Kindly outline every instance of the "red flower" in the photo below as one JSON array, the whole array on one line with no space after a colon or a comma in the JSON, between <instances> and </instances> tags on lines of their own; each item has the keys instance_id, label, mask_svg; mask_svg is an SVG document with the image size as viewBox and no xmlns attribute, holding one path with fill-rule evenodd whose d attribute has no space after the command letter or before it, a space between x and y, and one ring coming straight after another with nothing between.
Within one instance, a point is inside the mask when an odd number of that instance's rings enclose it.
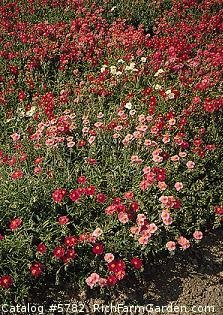
<instances>
[{"instance_id":1,"label":"red flower","mask_svg":"<svg viewBox=\"0 0 223 315\"><path fill-rule=\"evenodd\" d=\"M83 176L79 176L77 179L77 183L80 184L86 184L87 180L87 178L86 177L82 175Z\"/></svg>"},{"instance_id":2,"label":"red flower","mask_svg":"<svg viewBox=\"0 0 223 315\"><path fill-rule=\"evenodd\" d=\"M92 252L96 255L101 255L104 251L104 245L101 243L95 243L93 247L92 248Z\"/></svg>"},{"instance_id":3,"label":"red flower","mask_svg":"<svg viewBox=\"0 0 223 315\"><path fill-rule=\"evenodd\" d=\"M24 175L22 170L17 170L13 172L11 176L12 179L14 180L21 179L23 176Z\"/></svg>"},{"instance_id":4,"label":"red flower","mask_svg":"<svg viewBox=\"0 0 223 315\"><path fill-rule=\"evenodd\" d=\"M99 203L105 203L105 202L107 198L107 196L103 193L98 193L96 197L96 201Z\"/></svg>"},{"instance_id":5,"label":"red flower","mask_svg":"<svg viewBox=\"0 0 223 315\"><path fill-rule=\"evenodd\" d=\"M39 277L42 273L43 269L43 265L40 263L39 262L35 262L35 264L34 262L30 268L30 273L31 271L32 276L37 277Z\"/></svg>"},{"instance_id":6,"label":"red flower","mask_svg":"<svg viewBox=\"0 0 223 315\"><path fill-rule=\"evenodd\" d=\"M131 259L130 262L133 267L138 270L142 267L143 263L141 259L137 257L135 257Z\"/></svg>"},{"instance_id":7,"label":"red flower","mask_svg":"<svg viewBox=\"0 0 223 315\"><path fill-rule=\"evenodd\" d=\"M95 194L96 189L95 186L90 186L86 188L85 191L85 192L87 196L91 196Z\"/></svg>"},{"instance_id":8,"label":"red flower","mask_svg":"<svg viewBox=\"0 0 223 315\"><path fill-rule=\"evenodd\" d=\"M65 215L66 216L60 216L58 219L58 223L61 225L67 224L69 222L69 218Z\"/></svg>"},{"instance_id":9,"label":"red flower","mask_svg":"<svg viewBox=\"0 0 223 315\"><path fill-rule=\"evenodd\" d=\"M71 247L76 246L78 242L78 238L75 236L67 236L66 238L65 236L64 243L67 247Z\"/></svg>"},{"instance_id":10,"label":"red flower","mask_svg":"<svg viewBox=\"0 0 223 315\"><path fill-rule=\"evenodd\" d=\"M72 190L71 191L69 197L73 202L75 202L79 200L81 196L80 191L79 191L76 189Z\"/></svg>"},{"instance_id":11,"label":"red flower","mask_svg":"<svg viewBox=\"0 0 223 315\"><path fill-rule=\"evenodd\" d=\"M0 285L2 288L7 289L13 284L13 280L11 276L7 275L3 275L0 279Z\"/></svg>"},{"instance_id":12,"label":"red flower","mask_svg":"<svg viewBox=\"0 0 223 315\"><path fill-rule=\"evenodd\" d=\"M53 256L60 259L61 258L64 256L65 252L64 248L62 247L58 247L60 246L56 247L55 248L53 251Z\"/></svg>"},{"instance_id":13,"label":"red flower","mask_svg":"<svg viewBox=\"0 0 223 315\"><path fill-rule=\"evenodd\" d=\"M45 253L47 248L45 244L44 243L40 243L37 247L37 251L42 254L44 254Z\"/></svg>"},{"instance_id":14,"label":"red flower","mask_svg":"<svg viewBox=\"0 0 223 315\"><path fill-rule=\"evenodd\" d=\"M215 213L219 215L223 215L223 206L215 206Z\"/></svg>"},{"instance_id":15,"label":"red flower","mask_svg":"<svg viewBox=\"0 0 223 315\"><path fill-rule=\"evenodd\" d=\"M22 220L20 218L16 218L12 220L11 221L9 225L9 228L12 230L16 230L18 228L22 225Z\"/></svg>"},{"instance_id":16,"label":"red flower","mask_svg":"<svg viewBox=\"0 0 223 315\"><path fill-rule=\"evenodd\" d=\"M108 270L111 272L118 273L120 271L124 271L126 267L125 262L122 260L113 260L112 262L108 263Z\"/></svg>"},{"instance_id":17,"label":"red flower","mask_svg":"<svg viewBox=\"0 0 223 315\"><path fill-rule=\"evenodd\" d=\"M66 253L62 259L63 259L63 261L65 264L71 261L72 260L74 260L77 256L77 254L75 250L73 249L68 249L66 252Z\"/></svg>"},{"instance_id":18,"label":"red flower","mask_svg":"<svg viewBox=\"0 0 223 315\"><path fill-rule=\"evenodd\" d=\"M132 202L130 206L132 210L137 211L138 211L139 207L139 203L137 202Z\"/></svg>"},{"instance_id":19,"label":"red flower","mask_svg":"<svg viewBox=\"0 0 223 315\"><path fill-rule=\"evenodd\" d=\"M52 193L52 197L54 201L54 202L59 203L60 203L65 196L66 194L66 189L59 188L57 189Z\"/></svg>"},{"instance_id":20,"label":"red flower","mask_svg":"<svg viewBox=\"0 0 223 315\"><path fill-rule=\"evenodd\" d=\"M117 284L118 280L115 275L109 275L106 280L107 280L107 285L111 286L115 286L113 285Z\"/></svg>"}]
</instances>

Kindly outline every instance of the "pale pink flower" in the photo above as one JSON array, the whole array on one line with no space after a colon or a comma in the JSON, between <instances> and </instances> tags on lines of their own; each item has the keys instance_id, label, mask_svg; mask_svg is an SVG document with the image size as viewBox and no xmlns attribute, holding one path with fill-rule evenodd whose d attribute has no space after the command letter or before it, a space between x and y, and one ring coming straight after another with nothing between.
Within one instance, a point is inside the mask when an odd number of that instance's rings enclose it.
<instances>
[{"instance_id":1,"label":"pale pink flower","mask_svg":"<svg viewBox=\"0 0 223 315\"><path fill-rule=\"evenodd\" d=\"M96 285L100 278L100 277L97 273L93 273L87 278L85 279L87 280L85 280L87 284L91 289Z\"/></svg>"},{"instance_id":2,"label":"pale pink flower","mask_svg":"<svg viewBox=\"0 0 223 315\"><path fill-rule=\"evenodd\" d=\"M192 161L188 161L186 164L187 168L189 169L193 169L195 165L196 164Z\"/></svg>"},{"instance_id":3,"label":"pale pink flower","mask_svg":"<svg viewBox=\"0 0 223 315\"><path fill-rule=\"evenodd\" d=\"M159 189L162 191L166 190L167 186L168 185L164 182L160 182L159 180L158 185Z\"/></svg>"},{"instance_id":4,"label":"pale pink flower","mask_svg":"<svg viewBox=\"0 0 223 315\"><path fill-rule=\"evenodd\" d=\"M136 139L140 139L144 136L143 135L141 132L137 131L134 131L136 132L133 132L133 137Z\"/></svg>"},{"instance_id":5,"label":"pale pink flower","mask_svg":"<svg viewBox=\"0 0 223 315\"><path fill-rule=\"evenodd\" d=\"M143 214L138 214L137 217L136 221L138 225L144 225L144 221L146 220L146 216Z\"/></svg>"},{"instance_id":6,"label":"pale pink flower","mask_svg":"<svg viewBox=\"0 0 223 315\"><path fill-rule=\"evenodd\" d=\"M97 238L103 234L103 230L101 228L97 228L93 231L92 236L93 236Z\"/></svg>"},{"instance_id":7,"label":"pale pink flower","mask_svg":"<svg viewBox=\"0 0 223 315\"><path fill-rule=\"evenodd\" d=\"M67 147L70 148L74 147L75 146L75 142L71 141L67 143Z\"/></svg>"},{"instance_id":8,"label":"pale pink flower","mask_svg":"<svg viewBox=\"0 0 223 315\"><path fill-rule=\"evenodd\" d=\"M128 222L129 221L128 214L124 212L120 212L118 215L118 218L120 222L124 224Z\"/></svg>"},{"instance_id":9,"label":"pale pink flower","mask_svg":"<svg viewBox=\"0 0 223 315\"><path fill-rule=\"evenodd\" d=\"M117 126L113 129L116 131L120 131L124 128L120 125Z\"/></svg>"},{"instance_id":10,"label":"pale pink flower","mask_svg":"<svg viewBox=\"0 0 223 315\"><path fill-rule=\"evenodd\" d=\"M112 215L115 211L116 213L116 209L115 205L111 205L109 206L105 209L105 213L108 215Z\"/></svg>"},{"instance_id":11,"label":"pale pink flower","mask_svg":"<svg viewBox=\"0 0 223 315\"><path fill-rule=\"evenodd\" d=\"M91 136L88 140L88 142L90 145L93 144L94 140L95 142L96 136Z\"/></svg>"},{"instance_id":12,"label":"pale pink flower","mask_svg":"<svg viewBox=\"0 0 223 315\"><path fill-rule=\"evenodd\" d=\"M136 112L135 110L130 110L129 114L131 115L129 116L133 116L137 113Z\"/></svg>"},{"instance_id":13,"label":"pale pink flower","mask_svg":"<svg viewBox=\"0 0 223 315\"><path fill-rule=\"evenodd\" d=\"M142 126L137 126L136 129L137 131L145 133L148 129L148 126L144 125L140 125Z\"/></svg>"},{"instance_id":14,"label":"pale pink flower","mask_svg":"<svg viewBox=\"0 0 223 315\"><path fill-rule=\"evenodd\" d=\"M55 139L53 138L48 138L50 139L46 139L45 144L48 146L53 146L55 143Z\"/></svg>"},{"instance_id":15,"label":"pale pink flower","mask_svg":"<svg viewBox=\"0 0 223 315\"><path fill-rule=\"evenodd\" d=\"M179 156L183 158L187 156L187 153L185 152L180 151L179 154Z\"/></svg>"},{"instance_id":16,"label":"pale pink flower","mask_svg":"<svg viewBox=\"0 0 223 315\"><path fill-rule=\"evenodd\" d=\"M115 133L112 135L113 139L116 139L120 137L120 135L121 134ZM123 142L123 144L124 144L124 143Z\"/></svg>"},{"instance_id":17,"label":"pale pink flower","mask_svg":"<svg viewBox=\"0 0 223 315\"><path fill-rule=\"evenodd\" d=\"M104 260L108 263L112 262L114 259L114 255L111 253L106 253L104 256Z\"/></svg>"},{"instance_id":18,"label":"pale pink flower","mask_svg":"<svg viewBox=\"0 0 223 315\"><path fill-rule=\"evenodd\" d=\"M143 237L150 238L152 235L149 229L146 229L144 230L140 233Z\"/></svg>"},{"instance_id":19,"label":"pale pink flower","mask_svg":"<svg viewBox=\"0 0 223 315\"><path fill-rule=\"evenodd\" d=\"M180 160L180 157L177 155L172 156L170 159L172 160L170 161L177 162Z\"/></svg>"},{"instance_id":20,"label":"pale pink flower","mask_svg":"<svg viewBox=\"0 0 223 315\"><path fill-rule=\"evenodd\" d=\"M14 134L10 134L12 135L10 136L14 142L19 140L20 138L20 134L16 133L12 133Z\"/></svg>"},{"instance_id":21,"label":"pale pink flower","mask_svg":"<svg viewBox=\"0 0 223 315\"><path fill-rule=\"evenodd\" d=\"M101 112L99 112L97 116L98 119L100 119L104 117L104 114Z\"/></svg>"},{"instance_id":22,"label":"pale pink flower","mask_svg":"<svg viewBox=\"0 0 223 315\"><path fill-rule=\"evenodd\" d=\"M165 205L166 204L167 204L169 199L168 196L166 196L162 195L159 199L160 202Z\"/></svg>"},{"instance_id":23,"label":"pale pink flower","mask_svg":"<svg viewBox=\"0 0 223 315\"><path fill-rule=\"evenodd\" d=\"M97 128L101 128L103 125L103 123L101 122L97 122L93 125Z\"/></svg>"},{"instance_id":24,"label":"pale pink flower","mask_svg":"<svg viewBox=\"0 0 223 315\"><path fill-rule=\"evenodd\" d=\"M168 241L166 244L166 248L170 251L174 251L176 248L176 243L173 241Z\"/></svg>"},{"instance_id":25,"label":"pale pink flower","mask_svg":"<svg viewBox=\"0 0 223 315\"><path fill-rule=\"evenodd\" d=\"M144 123L146 119L145 115L142 114L138 116L138 120L140 123Z\"/></svg>"},{"instance_id":26,"label":"pale pink flower","mask_svg":"<svg viewBox=\"0 0 223 315\"><path fill-rule=\"evenodd\" d=\"M183 186L182 182L176 182L174 186L177 191L180 191L183 187Z\"/></svg>"},{"instance_id":27,"label":"pale pink flower","mask_svg":"<svg viewBox=\"0 0 223 315\"><path fill-rule=\"evenodd\" d=\"M38 174L42 172L42 170L43 170L41 166L38 166L34 168L34 174Z\"/></svg>"},{"instance_id":28,"label":"pale pink flower","mask_svg":"<svg viewBox=\"0 0 223 315\"><path fill-rule=\"evenodd\" d=\"M150 225L149 223L149 230L152 234L156 232L158 228L156 224L155 223L151 223Z\"/></svg>"},{"instance_id":29,"label":"pale pink flower","mask_svg":"<svg viewBox=\"0 0 223 315\"><path fill-rule=\"evenodd\" d=\"M152 142L150 139L145 139L144 144L144 145L148 147L151 146Z\"/></svg>"},{"instance_id":30,"label":"pale pink flower","mask_svg":"<svg viewBox=\"0 0 223 315\"><path fill-rule=\"evenodd\" d=\"M156 126L152 126L150 130L151 133L155 135L158 134L159 130Z\"/></svg>"},{"instance_id":31,"label":"pale pink flower","mask_svg":"<svg viewBox=\"0 0 223 315\"><path fill-rule=\"evenodd\" d=\"M131 158L131 162L134 163L140 164L144 161L136 155L133 155Z\"/></svg>"},{"instance_id":32,"label":"pale pink flower","mask_svg":"<svg viewBox=\"0 0 223 315\"><path fill-rule=\"evenodd\" d=\"M164 209L161 214L161 216L162 220L166 220L170 218L170 214L168 210Z\"/></svg>"},{"instance_id":33,"label":"pale pink flower","mask_svg":"<svg viewBox=\"0 0 223 315\"><path fill-rule=\"evenodd\" d=\"M175 118L171 118L171 120L170 118L168 122L169 124L171 126L175 125L176 121L176 119Z\"/></svg>"},{"instance_id":34,"label":"pale pink flower","mask_svg":"<svg viewBox=\"0 0 223 315\"><path fill-rule=\"evenodd\" d=\"M197 230L193 233L193 237L197 240L201 240L203 237L203 233L201 231Z\"/></svg>"},{"instance_id":35,"label":"pale pink flower","mask_svg":"<svg viewBox=\"0 0 223 315\"><path fill-rule=\"evenodd\" d=\"M132 226L130 229L130 233L133 235L138 235L139 233L139 227L135 226Z\"/></svg>"},{"instance_id":36,"label":"pale pink flower","mask_svg":"<svg viewBox=\"0 0 223 315\"><path fill-rule=\"evenodd\" d=\"M177 241L178 243L182 248L184 250L190 247L190 243L189 240L182 236L180 236Z\"/></svg>"},{"instance_id":37,"label":"pale pink flower","mask_svg":"<svg viewBox=\"0 0 223 315\"><path fill-rule=\"evenodd\" d=\"M148 244L149 239L150 238L146 236L142 236L138 239L138 243L142 245L144 245Z\"/></svg>"},{"instance_id":38,"label":"pale pink flower","mask_svg":"<svg viewBox=\"0 0 223 315\"><path fill-rule=\"evenodd\" d=\"M164 135L162 140L165 145L167 143L170 142L170 135L168 134L166 134Z\"/></svg>"},{"instance_id":39,"label":"pale pink flower","mask_svg":"<svg viewBox=\"0 0 223 315\"><path fill-rule=\"evenodd\" d=\"M156 163L161 163L163 161L163 157L159 156L153 156L153 161Z\"/></svg>"},{"instance_id":40,"label":"pale pink flower","mask_svg":"<svg viewBox=\"0 0 223 315\"><path fill-rule=\"evenodd\" d=\"M99 278L98 283L98 284L101 288L106 286L107 285L107 281L106 278Z\"/></svg>"},{"instance_id":41,"label":"pale pink flower","mask_svg":"<svg viewBox=\"0 0 223 315\"><path fill-rule=\"evenodd\" d=\"M143 168L143 173L146 174L150 172L151 171L151 167L147 166Z\"/></svg>"},{"instance_id":42,"label":"pale pink flower","mask_svg":"<svg viewBox=\"0 0 223 315\"><path fill-rule=\"evenodd\" d=\"M168 226L172 224L173 222L172 218L170 217L171 218L163 219L163 223Z\"/></svg>"}]
</instances>

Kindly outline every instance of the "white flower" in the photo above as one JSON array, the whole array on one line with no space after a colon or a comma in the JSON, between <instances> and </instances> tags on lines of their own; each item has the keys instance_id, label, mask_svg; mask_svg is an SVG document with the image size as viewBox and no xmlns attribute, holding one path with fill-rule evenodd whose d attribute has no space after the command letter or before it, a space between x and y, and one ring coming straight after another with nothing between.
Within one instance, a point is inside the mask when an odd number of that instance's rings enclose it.
<instances>
[{"instance_id":1,"label":"white flower","mask_svg":"<svg viewBox=\"0 0 223 315\"><path fill-rule=\"evenodd\" d=\"M163 69L159 69L154 75L156 77L157 77L161 74L165 72L164 71Z\"/></svg>"},{"instance_id":2,"label":"white flower","mask_svg":"<svg viewBox=\"0 0 223 315\"><path fill-rule=\"evenodd\" d=\"M131 110L132 109L132 105L131 102L127 102L129 103L126 103L124 107L127 109Z\"/></svg>"},{"instance_id":3,"label":"white flower","mask_svg":"<svg viewBox=\"0 0 223 315\"><path fill-rule=\"evenodd\" d=\"M154 86L155 90L161 90L162 88L162 86L158 84L157 84Z\"/></svg>"},{"instance_id":4,"label":"white flower","mask_svg":"<svg viewBox=\"0 0 223 315\"><path fill-rule=\"evenodd\" d=\"M174 99L175 96L174 93L173 94L171 90L168 90L165 92L167 96L167 99Z\"/></svg>"},{"instance_id":5,"label":"white flower","mask_svg":"<svg viewBox=\"0 0 223 315\"><path fill-rule=\"evenodd\" d=\"M32 106L30 110L26 112L26 117L32 117L34 114L36 110L36 106Z\"/></svg>"},{"instance_id":6,"label":"white flower","mask_svg":"<svg viewBox=\"0 0 223 315\"><path fill-rule=\"evenodd\" d=\"M141 62L145 63L147 60L147 58L145 57L141 57Z\"/></svg>"},{"instance_id":7,"label":"white flower","mask_svg":"<svg viewBox=\"0 0 223 315\"><path fill-rule=\"evenodd\" d=\"M111 66L110 69L111 74L115 75L117 73L116 68L116 66Z\"/></svg>"},{"instance_id":8,"label":"white flower","mask_svg":"<svg viewBox=\"0 0 223 315\"><path fill-rule=\"evenodd\" d=\"M123 63L126 62L122 59L119 59L118 62L119 63Z\"/></svg>"},{"instance_id":9,"label":"white flower","mask_svg":"<svg viewBox=\"0 0 223 315\"><path fill-rule=\"evenodd\" d=\"M101 73L102 73L106 70L107 66L108 65L103 65L101 69Z\"/></svg>"}]
</instances>

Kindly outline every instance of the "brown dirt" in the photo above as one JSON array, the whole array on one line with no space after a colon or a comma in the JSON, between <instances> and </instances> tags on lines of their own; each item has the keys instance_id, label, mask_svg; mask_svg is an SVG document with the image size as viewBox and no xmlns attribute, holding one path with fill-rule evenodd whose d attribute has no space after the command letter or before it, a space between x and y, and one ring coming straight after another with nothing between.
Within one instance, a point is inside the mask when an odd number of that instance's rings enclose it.
<instances>
[{"instance_id":1,"label":"brown dirt","mask_svg":"<svg viewBox=\"0 0 223 315\"><path fill-rule=\"evenodd\" d=\"M59 291L53 287L45 299L41 298L41 302L49 304L54 303L71 303L73 306L76 303L83 303L85 307L84 314L108 314L112 315L121 314L178 314L182 315L205 314L210 314L223 315L223 230L219 230L211 233L203 239L198 248L188 250L165 260L161 259L156 265L145 267L144 281L129 279L129 285L125 282L117 291L112 293L112 296L107 294L101 295L99 291L91 290L84 292L78 293L68 286ZM95 311L96 304L108 306L107 310ZM133 309L133 306L145 306L153 303L153 307L146 309ZM129 307L128 311L120 307L119 311L114 307L123 304ZM109 307L112 302L113 308L110 312ZM81 305L77 309L81 315ZM64 312L64 314L71 314L71 312ZM168 306L168 311L164 308ZM53 314L62 314L55 312Z\"/></svg>"}]
</instances>

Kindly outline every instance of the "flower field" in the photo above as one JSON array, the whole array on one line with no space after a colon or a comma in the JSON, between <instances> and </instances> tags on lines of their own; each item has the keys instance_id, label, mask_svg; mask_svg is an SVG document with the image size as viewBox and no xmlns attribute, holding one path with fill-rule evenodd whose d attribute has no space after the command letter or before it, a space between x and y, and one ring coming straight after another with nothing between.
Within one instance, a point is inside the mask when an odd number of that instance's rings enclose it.
<instances>
[{"instance_id":1,"label":"flower field","mask_svg":"<svg viewBox=\"0 0 223 315\"><path fill-rule=\"evenodd\" d=\"M74 282L81 288L110 290L134 276L140 277L145 263L162 251L168 256L194 246L213 229L222 226L223 220L223 93L223 0L188 0L118 1L62 0L34 0L8 1L2 0L0 7L0 257L0 301L22 301L34 287L41 289L49 278L58 284L62 281Z\"/></svg>"}]
</instances>

